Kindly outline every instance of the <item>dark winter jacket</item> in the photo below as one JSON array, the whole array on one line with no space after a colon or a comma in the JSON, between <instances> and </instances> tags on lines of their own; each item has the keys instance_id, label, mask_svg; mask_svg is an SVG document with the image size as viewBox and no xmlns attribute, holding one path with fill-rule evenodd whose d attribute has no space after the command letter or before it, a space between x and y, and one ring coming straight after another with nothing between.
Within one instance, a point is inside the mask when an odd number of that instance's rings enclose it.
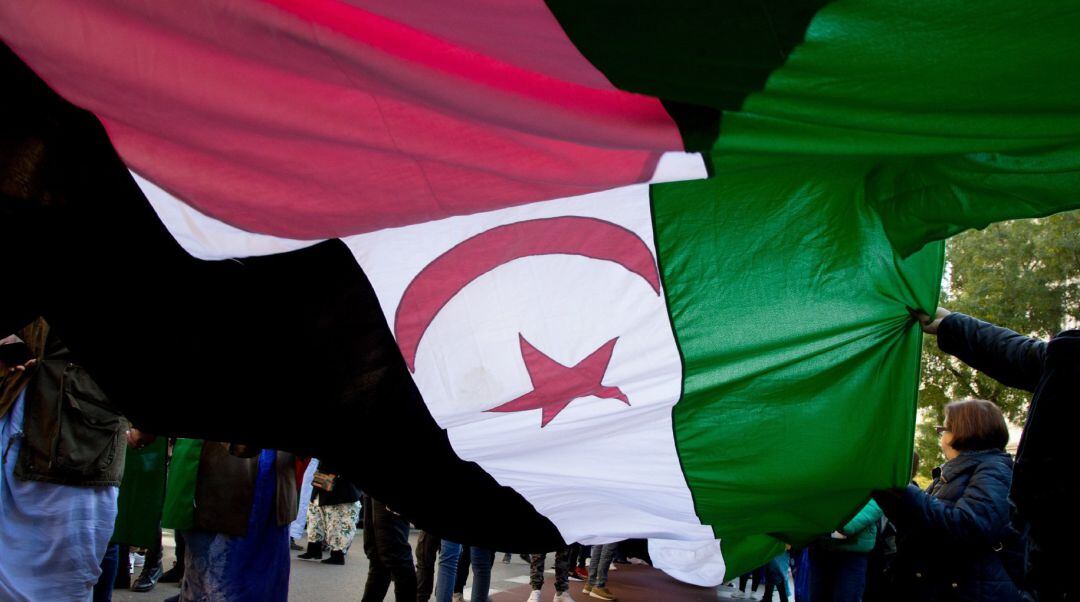
<instances>
[{"instance_id":1,"label":"dark winter jacket","mask_svg":"<svg viewBox=\"0 0 1080 602\"><path fill-rule=\"evenodd\" d=\"M1040 601L1073 599L1080 594L1070 564L1080 532L1073 517L1080 506L1080 488L1076 478L1075 439L1077 408L1080 401L1080 329L1060 333L1047 342L1027 337L959 313L952 313L941 322L937 336L940 349L1006 385L1029 391L1033 394L1018 451L1011 495L1017 511L1014 521L1019 528L1028 528L1028 560L1026 586L1038 591Z\"/></svg>"},{"instance_id":2,"label":"dark winter jacket","mask_svg":"<svg viewBox=\"0 0 1080 602\"><path fill-rule=\"evenodd\" d=\"M896 600L1010 602L1020 600L1019 591L1006 572L1000 548L1011 536L1008 495L1012 475L1012 460L1005 452L993 450L980 452L965 452L943 465L939 475L925 493L913 485L898 492L878 492L875 498L898 530L897 554L890 568L891 593Z\"/></svg>"},{"instance_id":3,"label":"dark winter jacket","mask_svg":"<svg viewBox=\"0 0 1080 602\"><path fill-rule=\"evenodd\" d=\"M320 460L318 471L324 473L337 475L335 479L332 490L328 492L316 487L312 487L312 500L318 500L319 506L325 506L341 504L351 504L360 500L360 493L354 484L341 475L335 466Z\"/></svg>"}]
</instances>

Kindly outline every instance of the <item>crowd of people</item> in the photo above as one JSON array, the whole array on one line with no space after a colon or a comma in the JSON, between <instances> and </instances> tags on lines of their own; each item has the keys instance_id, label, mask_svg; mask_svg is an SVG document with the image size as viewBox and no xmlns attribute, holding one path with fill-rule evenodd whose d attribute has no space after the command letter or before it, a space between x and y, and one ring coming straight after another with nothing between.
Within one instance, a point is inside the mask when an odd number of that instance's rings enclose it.
<instances>
[{"instance_id":1,"label":"crowd of people","mask_svg":"<svg viewBox=\"0 0 1080 602\"><path fill-rule=\"evenodd\" d=\"M461 601L471 568L473 601L487 600L496 552L420 533L415 549L410 545L410 523L391 508L358 489L329 462L298 458L289 453L210 441L158 438L128 424L47 323L39 317L0 341L0 583L0 600L109 600L116 585L147 592L160 582L179 582L178 600L286 600L293 548L300 559L344 566L359 528L369 566L361 601L383 601L392 586L397 601ZM1076 530L1070 521L1079 493L1066 468L1070 403L1080 397L1080 331L1066 331L1046 342L939 308L937 315L915 314L925 332L937 336L940 348L1004 383L1034 393L1015 461L1005 450L1009 435L1004 415L991 400L963 399L947 404L939 431L945 463L934 470L930 486L877 491L844 525L812 542L802 542L728 586L736 597L754 597L762 584L765 599L849 602L864 600L1072 600L1077 592L1067 568ZM573 601L570 582L579 581L583 598L616 600L607 579L619 545L574 545L530 556L530 602L540 602L548 559L553 562L555 602ZM175 532L177 563L166 572L162 564L162 528ZM142 571L132 580L128 560L133 549L142 550Z\"/></svg>"}]
</instances>

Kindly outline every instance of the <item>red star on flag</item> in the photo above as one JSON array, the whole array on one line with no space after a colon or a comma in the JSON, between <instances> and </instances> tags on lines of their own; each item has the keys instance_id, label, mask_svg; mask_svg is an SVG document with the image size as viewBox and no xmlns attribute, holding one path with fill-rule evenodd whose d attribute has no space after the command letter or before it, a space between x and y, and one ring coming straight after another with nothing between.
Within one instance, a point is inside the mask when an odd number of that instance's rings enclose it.
<instances>
[{"instance_id":1,"label":"red star on flag","mask_svg":"<svg viewBox=\"0 0 1080 602\"><path fill-rule=\"evenodd\" d=\"M627 396L617 387L604 386L602 382L618 338L613 338L572 367L565 366L552 359L532 345L519 333L520 349L533 386L533 390L511 401L486 411L495 412L518 412L538 409L542 410L541 428L545 426L572 402L577 399L590 396L609 399L618 399L630 406Z\"/></svg>"}]
</instances>

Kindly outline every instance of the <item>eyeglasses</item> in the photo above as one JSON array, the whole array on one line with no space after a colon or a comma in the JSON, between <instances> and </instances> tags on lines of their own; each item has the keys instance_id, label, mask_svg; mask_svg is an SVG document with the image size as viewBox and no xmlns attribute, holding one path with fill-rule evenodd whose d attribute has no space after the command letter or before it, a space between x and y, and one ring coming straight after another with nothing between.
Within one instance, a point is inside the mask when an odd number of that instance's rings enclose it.
<instances>
[{"instance_id":1,"label":"eyeglasses","mask_svg":"<svg viewBox=\"0 0 1080 602\"><path fill-rule=\"evenodd\" d=\"M935 426L934 429L938 435L942 435L946 432L950 432L948 428L944 426Z\"/></svg>"}]
</instances>

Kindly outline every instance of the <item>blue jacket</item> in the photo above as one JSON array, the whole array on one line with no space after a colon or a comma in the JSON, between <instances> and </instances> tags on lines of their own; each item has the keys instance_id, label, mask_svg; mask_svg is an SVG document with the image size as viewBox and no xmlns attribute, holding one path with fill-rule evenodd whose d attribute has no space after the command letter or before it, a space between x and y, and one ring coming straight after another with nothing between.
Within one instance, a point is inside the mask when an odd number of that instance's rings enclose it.
<instances>
[{"instance_id":1,"label":"blue jacket","mask_svg":"<svg viewBox=\"0 0 1080 602\"><path fill-rule=\"evenodd\" d=\"M1004 568L1002 554L996 550L1011 534L1008 494L1012 477L1012 460L1005 452L991 450L979 452L965 452L942 466L940 473L925 493L913 485L897 492L878 492L874 497L898 530L897 554L890 568L890 579L895 599L928 601L949 600L965 600L988 602L1012 602L1020 599L1019 591Z\"/></svg>"}]
</instances>

